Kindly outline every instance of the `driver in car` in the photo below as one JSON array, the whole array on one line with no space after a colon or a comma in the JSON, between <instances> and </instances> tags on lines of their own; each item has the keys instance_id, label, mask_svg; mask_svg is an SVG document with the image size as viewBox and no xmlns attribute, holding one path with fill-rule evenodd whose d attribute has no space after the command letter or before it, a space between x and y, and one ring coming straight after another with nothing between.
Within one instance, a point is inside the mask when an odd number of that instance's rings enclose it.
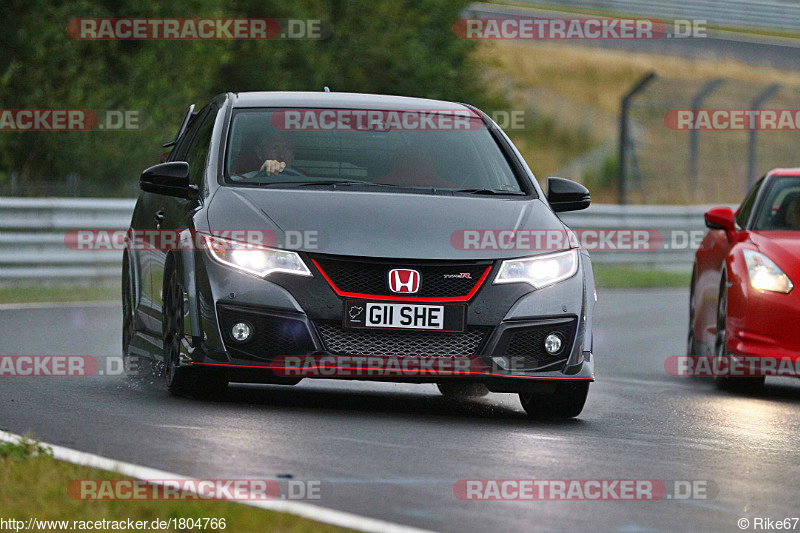
<instances>
[{"instance_id":1,"label":"driver in car","mask_svg":"<svg viewBox=\"0 0 800 533\"><path fill-rule=\"evenodd\" d=\"M263 172L270 176L278 175L291 165L294 160L294 147L290 140L279 134L273 133L265 137L260 138L249 150L243 150L236 162L233 172L240 175L246 172L258 171Z\"/></svg>"}]
</instances>

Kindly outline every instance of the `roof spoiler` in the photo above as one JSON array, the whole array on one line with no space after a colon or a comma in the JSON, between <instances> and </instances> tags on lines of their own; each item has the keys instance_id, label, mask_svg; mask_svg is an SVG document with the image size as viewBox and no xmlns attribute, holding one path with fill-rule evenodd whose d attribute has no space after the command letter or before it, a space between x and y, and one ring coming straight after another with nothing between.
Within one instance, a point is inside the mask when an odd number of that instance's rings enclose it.
<instances>
[{"instance_id":1,"label":"roof spoiler","mask_svg":"<svg viewBox=\"0 0 800 533\"><path fill-rule=\"evenodd\" d=\"M192 104L189 107L187 112L177 133L175 137L172 141L162 144L162 147L167 148L176 145L178 141L181 137L185 131L190 120L197 114L194 110L196 105Z\"/></svg>"}]
</instances>

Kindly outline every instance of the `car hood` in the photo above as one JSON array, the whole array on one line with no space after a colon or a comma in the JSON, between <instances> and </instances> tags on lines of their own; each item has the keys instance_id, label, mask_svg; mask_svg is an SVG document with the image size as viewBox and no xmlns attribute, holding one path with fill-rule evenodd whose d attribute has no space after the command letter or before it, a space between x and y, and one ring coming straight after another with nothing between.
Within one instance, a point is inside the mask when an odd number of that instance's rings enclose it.
<instances>
[{"instance_id":1,"label":"car hood","mask_svg":"<svg viewBox=\"0 0 800 533\"><path fill-rule=\"evenodd\" d=\"M207 206L209 229L213 231L236 230L274 231L279 246L287 240L287 232L317 234L317 244L303 249L310 252L351 256L420 259L491 259L532 255L538 252L514 250L463 250L450 239L461 230L564 230L564 224L540 199L526 200L511 197L455 196L443 195L330 190L264 189L220 187Z\"/></svg>"},{"instance_id":2,"label":"car hood","mask_svg":"<svg viewBox=\"0 0 800 533\"><path fill-rule=\"evenodd\" d=\"M796 258L800 257L800 231L784 231L770 230L768 231L749 231L749 237L752 243L755 244L759 251L764 254L772 260L792 279L800 278L800 261Z\"/></svg>"}]
</instances>

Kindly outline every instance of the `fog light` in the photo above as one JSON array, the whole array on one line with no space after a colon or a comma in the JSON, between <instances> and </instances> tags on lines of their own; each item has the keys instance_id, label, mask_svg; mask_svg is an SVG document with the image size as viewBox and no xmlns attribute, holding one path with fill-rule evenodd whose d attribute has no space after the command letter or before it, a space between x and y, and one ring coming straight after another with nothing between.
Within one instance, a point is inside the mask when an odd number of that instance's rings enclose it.
<instances>
[{"instance_id":1,"label":"fog light","mask_svg":"<svg viewBox=\"0 0 800 533\"><path fill-rule=\"evenodd\" d=\"M562 345L562 339L560 335L556 333L551 333L546 336L544 343L544 346L547 352L551 355L556 354L561 351Z\"/></svg>"},{"instance_id":2,"label":"fog light","mask_svg":"<svg viewBox=\"0 0 800 533\"><path fill-rule=\"evenodd\" d=\"M236 323L232 328L231 333L234 340L238 342L243 342L247 341L250 337L252 333L252 326L245 322Z\"/></svg>"}]
</instances>

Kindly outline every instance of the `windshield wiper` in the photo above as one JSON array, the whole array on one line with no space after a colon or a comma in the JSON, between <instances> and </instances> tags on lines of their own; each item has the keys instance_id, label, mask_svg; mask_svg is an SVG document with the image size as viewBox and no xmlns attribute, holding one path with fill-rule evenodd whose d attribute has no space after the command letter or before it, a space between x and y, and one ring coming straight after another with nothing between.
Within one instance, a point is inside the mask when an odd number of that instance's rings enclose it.
<instances>
[{"instance_id":1,"label":"windshield wiper","mask_svg":"<svg viewBox=\"0 0 800 533\"><path fill-rule=\"evenodd\" d=\"M525 195L525 193L521 191L513 191L492 189L478 188L473 188L469 189L463 189L452 191L458 193L465 193L487 195Z\"/></svg>"},{"instance_id":2,"label":"windshield wiper","mask_svg":"<svg viewBox=\"0 0 800 533\"><path fill-rule=\"evenodd\" d=\"M329 180L325 181L303 182L298 182L298 186L312 186L351 185L364 185L382 187L396 187L396 185L366 181L352 180Z\"/></svg>"}]
</instances>

